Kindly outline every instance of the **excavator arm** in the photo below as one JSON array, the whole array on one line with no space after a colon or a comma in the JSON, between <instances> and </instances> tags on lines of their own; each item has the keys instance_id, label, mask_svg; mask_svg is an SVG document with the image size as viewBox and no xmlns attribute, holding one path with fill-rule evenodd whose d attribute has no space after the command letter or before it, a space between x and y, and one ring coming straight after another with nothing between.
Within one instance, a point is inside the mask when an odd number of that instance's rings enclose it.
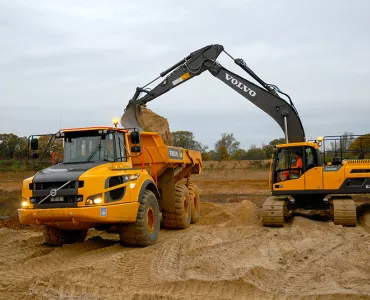
<instances>
[{"instance_id":1,"label":"excavator arm","mask_svg":"<svg viewBox=\"0 0 370 300\"><path fill-rule=\"evenodd\" d=\"M159 77L152 81L142 88L137 88L133 97L129 102L121 119L121 124L126 128L130 128L134 127L143 130L139 120L141 106L154 99L207 70L214 76L236 91L273 118L279 125L283 131L287 142L300 142L305 141L305 135L303 127L297 111L294 106L289 96L281 91L275 86L266 83L253 72L245 63L242 59L234 59L225 51L223 46L215 44L204 47L194 52L168 69L161 73ZM237 65L238 65L259 83L261 87L230 71L223 67L216 59L223 51L232 58ZM146 89L147 86L162 77L166 77L158 85L151 90ZM279 94L285 95L289 100L289 102L279 96ZM142 93L146 94L139 98Z\"/></svg>"}]
</instances>

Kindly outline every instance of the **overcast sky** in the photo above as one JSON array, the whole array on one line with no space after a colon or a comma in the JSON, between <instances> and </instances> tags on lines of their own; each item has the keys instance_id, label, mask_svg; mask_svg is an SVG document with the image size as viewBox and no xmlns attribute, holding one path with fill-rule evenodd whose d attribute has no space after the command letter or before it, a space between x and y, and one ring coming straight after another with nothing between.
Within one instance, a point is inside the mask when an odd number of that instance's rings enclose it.
<instances>
[{"instance_id":1,"label":"overcast sky","mask_svg":"<svg viewBox=\"0 0 370 300\"><path fill-rule=\"evenodd\" d=\"M323 135L341 134L345 130L359 134L370 132L370 54L370 1L323 1L270 0L266 1L241 0L215 1L202 0L174 1L154 0L136 1L80 1L76 0L50 1L0 0L0 133L13 133L21 135L55 132L61 127L71 127L97 125L110 125L113 117L120 117L137 86L142 86L191 52L209 44L222 44L229 53L244 60L266 82L275 84L291 96L299 113L308 139ZM269 116L210 74L206 72L149 103L147 107L168 119L171 131L182 130L192 131L198 140L211 148L223 132L234 134L245 149L252 144L260 145L284 134L279 127ZM249 79L248 75L223 53L218 60L223 66Z\"/></svg>"}]
</instances>

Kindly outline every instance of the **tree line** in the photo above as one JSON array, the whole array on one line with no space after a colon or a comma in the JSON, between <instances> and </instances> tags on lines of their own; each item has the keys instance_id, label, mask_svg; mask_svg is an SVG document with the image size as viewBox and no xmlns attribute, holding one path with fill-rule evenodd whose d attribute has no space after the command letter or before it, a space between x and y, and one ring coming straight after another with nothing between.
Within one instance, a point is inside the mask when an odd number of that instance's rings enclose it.
<instances>
[{"instance_id":1,"label":"tree line","mask_svg":"<svg viewBox=\"0 0 370 300\"><path fill-rule=\"evenodd\" d=\"M10 134L0 134L0 159L23 159L27 158L28 137L20 137L12 133ZM51 140L50 145L49 152L45 153L45 157L50 157L51 155L50 153L54 151L62 151L62 141L54 142ZM45 149L49 142L51 136L41 136L38 138L39 144L39 149L41 150Z\"/></svg>"},{"instance_id":2,"label":"tree line","mask_svg":"<svg viewBox=\"0 0 370 300\"><path fill-rule=\"evenodd\" d=\"M202 145L200 142L196 141L193 133L189 131L177 131L172 133L174 146L201 151L203 160L262 160L271 158L274 150L274 146L285 143L285 138L277 138L259 147L254 144L250 145L248 149L244 149L240 148L240 142L236 140L233 133L223 133L219 139L215 142L214 149L209 150L207 146ZM367 159L370 155L370 134L366 134L361 136L356 136L349 132L345 131L339 138L339 136L328 138L324 148L320 150L322 154L325 151L326 158L330 159L334 157L339 157L343 159L354 159L363 156Z\"/></svg>"},{"instance_id":3,"label":"tree line","mask_svg":"<svg viewBox=\"0 0 370 300\"><path fill-rule=\"evenodd\" d=\"M172 133L173 145L174 146L182 147L188 149L201 151L203 160L262 160L271 158L273 151L273 146L285 142L285 138L278 138L273 140L266 144L262 144L262 146L258 148L255 144L250 145L249 149L244 149L240 147L240 142L235 137L233 133L222 133L220 138L215 142L213 150L211 149L196 140L194 134L189 131L177 131Z\"/></svg>"},{"instance_id":4,"label":"tree line","mask_svg":"<svg viewBox=\"0 0 370 300\"><path fill-rule=\"evenodd\" d=\"M213 149L209 149L209 147L197 141L193 133L189 131L176 131L172 133L172 145L189 149L201 151L203 160L262 160L271 158L274 150L274 146L285 142L285 138L277 138L259 146L254 144L250 145L248 149L244 149L240 147L240 143L235 137L233 133L222 133L220 138L215 143ZM347 151L357 154L362 149L370 149L370 134L367 134L360 138L355 138L350 132L344 132L340 140L329 141L325 150L332 156L338 156L340 152ZM20 137L14 134L0 134L0 159L23 159L27 158L28 137ZM41 136L39 139L39 149L45 149L49 141L49 136ZM51 143L52 147L46 155L49 156L51 151L61 152L62 148L61 140L59 143Z\"/></svg>"},{"instance_id":5,"label":"tree line","mask_svg":"<svg viewBox=\"0 0 370 300\"><path fill-rule=\"evenodd\" d=\"M276 139L261 147L258 147L252 144L248 150L240 148L240 142L235 139L234 134L224 133L221 136L215 143L214 149L209 150L208 147L197 141L193 133L189 131L177 131L172 133L173 140L171 145L200 151L204 160L245 160L252 159L257 160L270 158L273 150L272 146L284 142L284 138ZM12 133L10 134L0 134L0 159L27 159L28 137L20 137ZM39 149L43 150L49 142L49 136L41 136L39 139ZM58 147L59 152L62 147Z\"/></svg>"}]
</instances>

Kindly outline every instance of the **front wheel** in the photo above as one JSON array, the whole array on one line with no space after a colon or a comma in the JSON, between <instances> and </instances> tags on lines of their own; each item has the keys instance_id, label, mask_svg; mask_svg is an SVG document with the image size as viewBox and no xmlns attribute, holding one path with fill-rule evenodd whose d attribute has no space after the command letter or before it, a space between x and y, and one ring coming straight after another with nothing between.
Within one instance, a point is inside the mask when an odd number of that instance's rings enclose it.
<instances>
[{"instance_id":1,"label":"front wheel","mask_svg":"<svg viewBox=\"0 0 370 300\"><path fill-rule=\"evenodd\" d=\"M160 224L159 207L157 199L154 193L149 190L146 190L143 195L142 199L140 200L140 204L136 220L136 222L128 225L123 225L119 230L120 241L122 245L127 246L136 246L143 247L155 244L157 239L160 228Z\"/></svg>"}]
</instances>

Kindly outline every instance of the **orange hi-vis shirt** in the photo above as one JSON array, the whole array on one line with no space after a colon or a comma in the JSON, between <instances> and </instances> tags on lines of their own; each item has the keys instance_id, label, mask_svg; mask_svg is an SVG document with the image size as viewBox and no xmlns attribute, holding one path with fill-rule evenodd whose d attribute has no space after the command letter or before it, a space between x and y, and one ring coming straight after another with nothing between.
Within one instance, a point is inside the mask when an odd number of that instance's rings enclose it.
<instances>
[{"instance_id":1,"label":"orange hi-vis shirt","mask_svg":"<svg viewBox=\"0 0 370 300\"><path fill-rule=\"evenodd\" d=\"M294 167L293 165L293 169L298 169L296 170L294 170L291 172L298 175L300 172L299 168L300 169L304 168L303 167L303 163L301 158L298 158L296 161Z\"/></svg>"},{"instance_id":2,"label":"orange hi-vis shirt","mask_svg":"<svg viewBox=\"0 0 370 300\"><path fill-rule=\"evenodd\" d=\"M295 163L294 167L292 168L303 168L303 163L301 158L298 158Z\"/></svg>"}]
</instances>

